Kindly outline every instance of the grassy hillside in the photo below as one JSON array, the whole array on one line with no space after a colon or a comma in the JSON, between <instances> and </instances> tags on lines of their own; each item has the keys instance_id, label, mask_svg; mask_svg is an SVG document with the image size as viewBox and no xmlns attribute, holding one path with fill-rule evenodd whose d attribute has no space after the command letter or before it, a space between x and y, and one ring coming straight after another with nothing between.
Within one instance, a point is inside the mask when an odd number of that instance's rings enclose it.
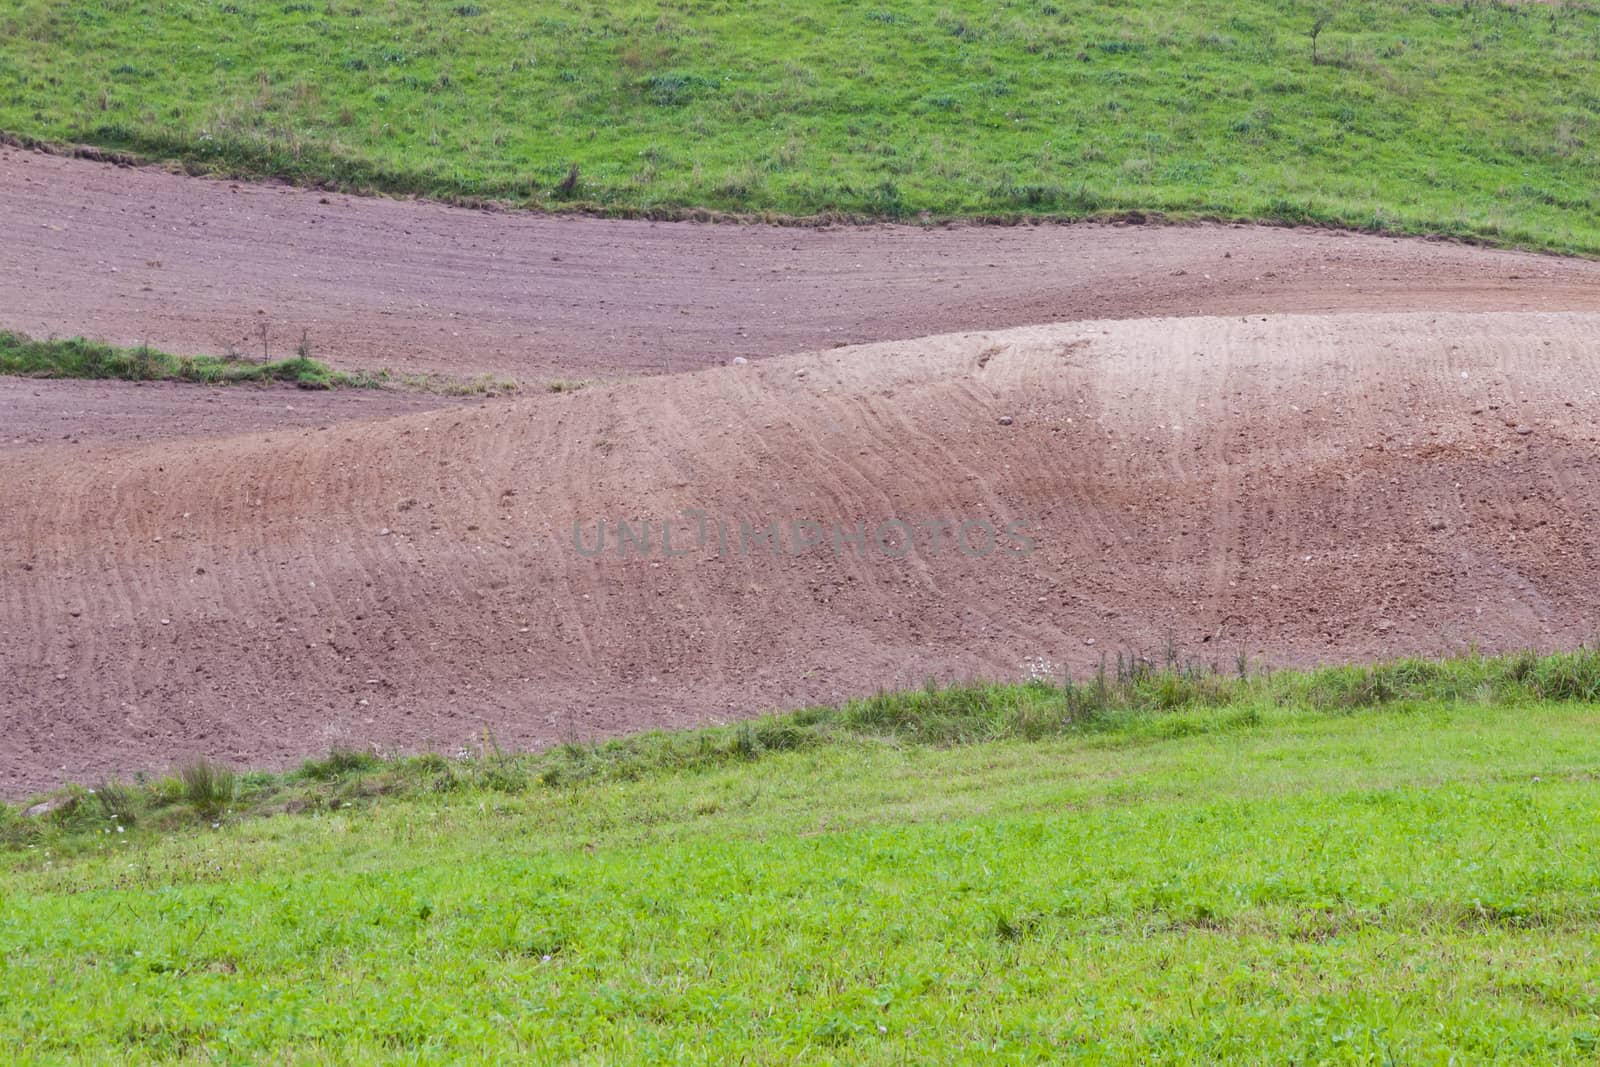
<instances>
[{"instance_id":1,"label":"grassy hillside","mask_svg":"<svg viewBox=\"0 0 1600 1067\"><path fill-rule=\"evenodd\" d=\"M864 5L827 0L664 3L534 0L12 0L0 16L0 129L18 137L91 144L191 162L198 168L390 190L663 213L703 207L741 212L1071 216L1136 209L1446 233L1600 253L1600 205L1593 176L1600 161L1600 16L1595 5L1363 0L1321 5L1293 0L1159 0L1133 5L1064 0L892 0ZM1327 10L1314 57L1310 34Z\"/></svg>"},{"instance_id":2,"label":"grassy hillside","mask_svg":"<svg viewBox=\"0 0 1600 1067\"><path fill-rule=\"evenodd\" d=\"M8 1061L373 1062L928 1062L1589 1063L1600 1048L1600 824L1594 818L1600 656L1420 663L1236 681L1172 670L1065 689L1044 685L915 693L710 732L646 737L532 757L422 758L392 763L346 753L280 778L193 767L182 778L85 793L44 819L0 813L0 1039Z\"/></svg>"}]
</instances>

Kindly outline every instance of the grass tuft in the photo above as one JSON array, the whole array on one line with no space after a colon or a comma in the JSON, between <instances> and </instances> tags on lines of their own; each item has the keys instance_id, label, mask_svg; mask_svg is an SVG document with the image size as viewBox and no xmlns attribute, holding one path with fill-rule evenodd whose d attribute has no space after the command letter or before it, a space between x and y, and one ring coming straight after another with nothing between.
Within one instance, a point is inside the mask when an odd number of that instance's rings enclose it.
<instances>
[{"instance_id":1,"label":"grass tuft","mask_svg":"<svg viewBox=\"0 0 1600 1067\"><path fill-rule=\"evenodd\" d=\"M103 816L124 826L132 826L137 820L139 799L138 792L133 788L115 781L103 781L93 792Z\"/></svg>"},{"instance_id":2,"label":"grass tuft","mask_svg":"<svg viewBox=\"0 0 1600 1067\"><path fill-rule=\"evenodd\" d=\"M302 764L296 773L299 777L320 782L329 782L356 773L372 770L382 765L383 760L371 753L357 750L335 749L325 758L318 760L309 760Z\"/></svg>"},{"instance_id":3,"label":"grass tuft","mask_svg":"<svg viewBox=\"0 0 1600 1067\"><path fill-rule=\"evenodd\" d=\"M238 780L232 769L203 757L179 768L177 776L183 798L201 818L214 818L222 814L226 807L238 797Z\"/></svg>"},{"instance_id":4,"label":"grass tuft","mask_svg":"<svg viewBox=\"0 0 1600 1067\"><path fill-rule=\"evenodd\" d=\"M337 371L304 355L273 361L255 361L238 357L176 356L144 346L125 348L79 338L36 340L15 332L0 331L0 374L45 378L110 379L133 381L172 381L205 384L288 383L302 388L320 390L338 387L372 387L382 384L388 376Z\"/></svg>"},{"instance_id":5,"label":"grass tuft","mask_svg":"<svg viewBox=\"0 0 1600 1067\"><path fill-rule=\"evenodd\" d=\"M458 397L495 397L515 395L522 389L516 379L485 373L466 379L437 374L395 374L388 371L336 370L310 357L310 341L302 336L295 356L279 360L254 360L234 354L219 356L177 356L145 346L120 347L81 338L37 340L22 334L0 330L0 374L51 379L96 379L173 382L215 385L287 383L308 390L394 388ZM588 384L581 380L556 380L549 385L550 392L571 392Z\"/></svg>"}]
</instances>

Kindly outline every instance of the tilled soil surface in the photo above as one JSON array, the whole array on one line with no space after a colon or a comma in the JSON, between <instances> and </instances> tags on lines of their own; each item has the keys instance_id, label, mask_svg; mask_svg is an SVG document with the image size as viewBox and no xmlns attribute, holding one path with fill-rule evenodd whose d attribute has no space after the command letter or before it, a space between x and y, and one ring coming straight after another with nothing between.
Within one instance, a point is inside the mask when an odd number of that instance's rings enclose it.
<instances>
[{"instance_id":1,"label":"tilled soil surface","mask_svg":"<svg viewBox=\"0 0 1600 1067\"><path fill-rule=\"evenodd\" d=\"M663 373L840 345L1071 320L1207 314L1409 310L1600 310L1600 264L1411 240L1247 226L788 227L637 222L480 211L275 186L198 179L0 147L0 326L42 336L80 334L124 344L146 342L179 353L289 354L304 334L316 355L340 366L467 375L491 371L529 379Z\"/></svg>"},{"instance_id":2,"label":"tilled soil surface","mask_svg":"<svg viewBox=\"0 0 1600 1067\"><path fill-rule=\"evenodd\" d=\"M228 436L270 429L323 428L346 421L374 419L450 406L474 405L488 401L391 388L309 391L286 385L207 386L188 383L52 380L0 376L0 450L52 444L128 443L208 436Z\"/></svg>"},{"instance_id":3,"label":"tilled soil surface","mask_svg":"<svg viewBox=\"0 0 1600 1067\"><path fill-rule=\"evenodd\" d=\"M509 747L703 722L939 679L1087 669L1104 654L1165 643L1226 667L1238 652L1281 665L1482 647L1571 645L1591 636L1600 611L1600 314L1528 312L1284 313L1090 321L843 348L485 405L194 439L28 444L0 451L0 786L5 795L208 755L242 764L280 765L342 745L450 749L492 735ZM1210 234L1204 255L1273 244L1459 260L1508 304L1587 298L1582 264L1276 230L1093 231L1089 242L1138 242L1151 261ZM993 241L993 260L1016 272L1005 242L1068 241L1076 230L784 233L795 242L923 243ZM514 219L373 201L350 209L397 220L407 212L490 233L585 232L590 222ZM937 325L949 309L931 288L904 309L865 279L852 321ZM309 194L195 183L196 197L293 206L317 203ZM731 242L776 240L776 231L638 226L629 232ZM1423 275L1410 299L1477 306L1493 293L1447 282ZM775 347L810 336L792 305L759 336ZM1548 288L1510 281L1511 266L1549 271ZM575 324L564 337L590 337L564 359L606 350ZM685 325L735 334L739 315L728 318ZM1292 298L1355 301L1333 287ZM452 367L467 349L437 348L431 356ZM166 176L136 171L127 180L166 188ZM617 549L620 521L635 538L627 555ZM776 545L755 536L777 522Z\"/></svg>"}]
</instances>

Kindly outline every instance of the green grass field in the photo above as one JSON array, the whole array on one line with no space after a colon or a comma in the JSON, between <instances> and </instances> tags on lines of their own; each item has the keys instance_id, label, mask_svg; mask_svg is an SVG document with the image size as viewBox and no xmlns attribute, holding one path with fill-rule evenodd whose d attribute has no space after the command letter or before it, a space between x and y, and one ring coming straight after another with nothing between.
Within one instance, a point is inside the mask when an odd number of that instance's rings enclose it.
<instances>
[{"instance_id":1,"label":"green grass field","mask_svg":"<svg viewBox=\"0 0 1600 1067\"><path fill-rule=\"evenodd\" d=\"M0 16L0 130L23 140L82 142L228 173L270 174L349 187L669 215L702 208L744 213L1074 217L1128 211L1265 219L1444 234L1584 253L1599 253L1600 11L1594 4L1348 0L1332 5L1313 60L1310 31L1324 7L1295 0L1156 0L1136 5L1063 0L928 0L672 3L529 0L12 0Z\"/></svg>"},{"instance_id":2,"label":"green grass field","mask_svg":"<svg viewBox=\"0 0 1600 1067\"><path fill-rule=\"evenodd\" d=\"M0 1052L8 1061L282 1063L993 1063L1593 1063L1600 1046L1600 821L1594 818L1600 654L1422 663L1237 680L1164 669L1075 686L974 687L891 696L734 727L514 756L386 761L344 753L284 777L207 772L83 793L46 818L0 817Z\"/></svg>"}]
</instances>

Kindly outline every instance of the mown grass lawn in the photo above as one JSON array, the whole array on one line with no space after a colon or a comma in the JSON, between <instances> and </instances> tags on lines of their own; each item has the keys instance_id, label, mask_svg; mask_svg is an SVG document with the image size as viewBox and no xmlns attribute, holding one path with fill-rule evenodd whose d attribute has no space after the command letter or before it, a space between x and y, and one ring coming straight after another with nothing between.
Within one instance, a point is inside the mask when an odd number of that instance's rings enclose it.
<instances>
[{"instance_id":1,"label":"mown grass lawn","mask_svg":"<svg viewBox=\"0 0 1600 1067\"><path fill-rule=\"evenodd\" d=\"M748 213L1070 217L1131 210L1297 221L1460 235L1569 251L1600 252L1595 175L1600 158L1600 9L1593 4L1354 0L1325 6L1297 0L1160 0L1131 5L1077 0L681 3L596 0L11 0L0 14L0 130L25 139L90 143L217 170L388 190L666 215L700 207ZM1313 64L1310 31L1323 10L1331 12Z\"/></svg>"},{"instance_id":2,"label":"mown grass lawn","mask_svg":"<svg viewBox=\"0 0 1600 1067\"><path fill-rule=\"evenodd\" d=\"M530 757L390 764L346 754L283 779L254 776L235 795L303 787L299 814L209 814L175 829L144 813L123 833L83 794L77 812L26 832L13 812L0 862L0 1055L9 1061L188 1062L981 1063L1591 1063L1600 1049L1600 820L1595 819L1600 705L1535 696L1580 675L1592 686L1600 659L1589 654L1576 674L1503 665L1324 675L1322 683L1184 692L1158 677L1142 690L1146 708L1040 732L1018 708L1063 707L1059 693L1037 686L896 698L706 735L659 737ZM995 740L949 745L914 740L919 722L978 723L986 707ZM1149 710L1163 691L1185 697L1175 710Z\"/></svg>"}]
</instances>

